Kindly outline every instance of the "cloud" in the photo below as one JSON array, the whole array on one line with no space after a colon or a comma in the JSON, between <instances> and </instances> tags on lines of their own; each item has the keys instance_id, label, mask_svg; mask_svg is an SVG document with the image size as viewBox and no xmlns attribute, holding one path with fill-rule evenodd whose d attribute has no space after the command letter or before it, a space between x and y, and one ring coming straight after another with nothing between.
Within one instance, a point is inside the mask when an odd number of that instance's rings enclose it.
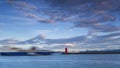
<instances>
[{"instance_id":1,"label":"cloud","mask_svg":"<svg viewBox=\"0 0 120 68\"><path fill-rule=\"evenodd\" d=\"M111 24L113 24L109 22L116 22L114 21L118 20L119 11L119 6L120 6L118 2L120 2L119 0L115 1L111 0L97 0L99 1L94 0L90 1L91 0L74 0L76 1L70 0L72 1L66 0L57 1L55 0L50 0L52 1L46 0L45 1L43 0L39 1L37 0L37 6L36 4L36 0L34 1L26 2L28 1L20 1L8 0L8 4L9 3L16 6L17 7L24 9L29 9L33 12L30 12L29 15L27 11L25 14L25 16L28 18L32 18L36 20L37 22L42 23L56 23L60 21L64 23L65 22L73 23L75 25L72 27L81 28L87 28L91 31L94 30L92 31L99 32L110 32L119 31L119 29L120 27L117 27L115 24L114 26L112 25L108 26L103 23ZM41 5L41 2L44 2L44 5L41 6L46 6L47 7L39 8L38 7L38 3L40 7ZM34 12L36 13L33 13Z\"/></svg>"},{"instance_id":2,"label":"cloud","mask_svg":"<svg viewBox=\"0 0 120 68\"><path fill-rule=\"evenodd\" d=\"M95 30L97 32L110 32L119 31L120 29L120 27L117 27L113 25L103 25L99 26L98 27L96 26L92 27L94 31Z\"/></svg>"},{"instance_id":3,"label":"cloud","mask_svg":"<svg viewBox=\"0 0 120 68\"><path fill-rule=\"evenodd\" d=\"M16 44L18 41L19 43L19 41L13 38L9 38L9 39L0 40L0 44L5 45L9 45Z\"/></svg>"},{"instance_id":4,"label":"cloud","mask_svg":"<svg viewBox=\"0 0 120 68\"><path fill-rule=\"evenodd\" d=\"M36 22L45 23L55 23L55 20L49 18L41 17L38 15L30 13L31 14L26 14L24 15L28 18L36 19L38 21Z\"/></svg>"},{"instance_id":5,"label":"cloud","mask_svg":"<svg viewBox=\"0 0 120 68\"><path fill-rule=\"evenodd\" d=\"M53 7L55 8L53 9L57 9L56 12L57 13L61 13L61 15L59 16L61 16L63 20L67 18L68 17L73 16L75 16L68 20L67 21L74 24L74 27L85 28L93 28L89 30L93 30L92 29L97 31L100 32L108 32L119 31L119 29L120 27L114 26L116 25L112 26L114 25L111 26L111 25L107 27L107 26L102 23L104 23L115 22L118 18L119 17L115 15L118 14L118 8L120 5L116 2L119 2L119 0L115 1L111 0L97 0L99 1L94 0L90 1L91 0L84 0L86 1L80 0L71 1L67 0L58 1L54 0L50 0L52 1L46 1L50 3L50 7L54 8Z\"/></svg>"},{"instance_id":6,"label":"cloud","mask_svg":"<svg viewBox=\"0 0 120 68\"><path fill-rule=\"evenodd\" d=\"M120 33L119 32L117 33L112 33L105 35L99 35L90 39L85 42L88 44L90 44L94 46L98 46L97 45L104 48L104 47L109 46L113 46L113 47L117 45L120 45L120 43L117 41L120 41Z\"/></svg>"},{"instance_id":7,"label":"cloud","mask_svg":"<svg viewBox=\"0 0 120 68\"><path fill-rule=\"evenodd\" d=\"M39 19L40 17L34 14L25 14L26 17L30 18Z\"/></svg>"},{"instance_id":8,"label":"cloud","mask_svg":"<svg viewBox=\"0 0 120 68\"><path fill-rule=\"evenodd\" d=\"M41 19L43 20L38 20L38 22L43 23L54 23L54 20L46 19Z\"/></svg>"},{"instance_id":9,"label":"cloud","mask_svg":"<svg viewBox=\"0 0 120 68\"><path fill-rule=\"evenodd\" d=\"M31 46L33 45L38 46L42 46L42 48L47 49L45 48L50 49L54 49L52 50L57 49L62 49L66 47L68 47L72 49L98 49L96 48L101 49L106 49L110 47L114 49L117 47L120 48L120 41L119 43L120 39L120 32L114 32L116 33L111 33L104 35L97 35L90 38L86 35L73 37L72 38L60 39L48 39L44 37L46 36L42 35L39 35L30 39L23 41L17 41L16 43L16 40L9 39L1 40L0 43L6 45L10 45L14 43L14 45L20 45L18 46L27 45L31 45Z\"/></svg>"},{"instance_id":10,"label":"cloud","mask_svg":"<svg viewBox=\"0 0 120 68\"><path fill-rule=\"evenodd\" d=\"M69 38L61 39L46 39L46 44L61 44L72 43L76 43L85 41L86 37L87 36L78 36L76 37Z\"/></svg>"},{"instance_id":11,"label":"cloud","mask_svg":"<svg viewBox=\"0 0 120 68\"><path fill-rule=\"evenodd\" d=\"M10 0L8 0L9 5L10 4L15 8L21 10L28 11L37 10L38 9L37 6L31 4L27 2L23 1Z\"/></svg>"},{"instance_id":12,"label":"cloud","mask_svg":"<svg viewBox=\"0 0 120 68\"><path fill-rule=\"evenodd\" d=\"M71 43L67 43L63 45L66 47L73 47L77 45Z\"/></svg>"},{"instance_id":13,"label":"cloud","mask_svg":"<svg viewBox=\"0 0 120 68\"><path fill-rule=\"evenodd\" d=\"M44 34L40 34L39 37L43 39L47 38L46 37Z\"/></svg>"},{"instance_id":14,"label":"cloud","mask_svg":"<svg viewBox=\"0 0 120 68\"><path fill-rule=\"evenodd\" d=\"M44 11L44 9L42 10L41 8L38 8L38 6L32 4L35 3L35 1L33 3L30 3L30 1L28 2L27 1L16 1L16 0L8 0L7 2L13 6L16 9L21 11L23 11L24 15L29 18L32 18L38 21L36 21L41 23L55 23L58 18L55 15L48 12L49 10L47 12L46 11ZM44 17L43 14L45 15ZM39 16L40 14L41 16ZM35 12L35 13L32 13ZM28 13L28 12L30 12ZM45 16L47 16L45 17ZM40 11L40 12L39 11Z\"/></svg>"},{"instance_id":15,"label":"cloud","mask_svg":"<svg viewBox=\"0 0 120 68\"><path fill-rule=\"evenodd\" d=\"M54 44L52 45L56 44L60 44L59 47L62 46L60 47L64 48L64 46L68 46L69 47L74 48L74 47L79 49L80 48L86 49L89 48L96 49L94 48L104 49L108 48L110 46L114 48L119 46L119 48L120 48L119 44L120 46L120 41L119 43L120 39L120 33L118 32L116 33L112 33L104 35L99 35L91 37L93 38L88 38L86 34L86 36L82 36L80 37L82 38L78 37L80 36L66 39L68 41L63 40L65 41L61 41L64 39L59 40L62 42L55 42L58 40L54 40L54 42L48 44ZM85 37L86 38L83 38L81 37Z\"/></svg>"},{"instance_id":16,"label":"cloud","mask_svg":"<svg viewBox=\"0 0 120 68\"><path fill-rule=\"evenodd\" d=\"M74 24L74 27L78 27L81 28L79 27L86 28L91 28L91 30L96 30L98 32L108 32L119 31L120 29L120 27L115 26L117 25L112 25L112 24L108 22L112 22L116 20L114 16L110 15L106 15L106 14L102 16L97 16L90 18L89 17L80 19L80 20L74 22L75 26Z\"/></svg>"},{"instance_id":17,"label":"cloud","mask_svg":"<svg viewBox=\"0 0 120 68\"><path fill-rule=\"evenodd\" d=\"M55 40L51 39L47 40L47 42L45 44L49 42L48 46L49 44L49 46L52 45L56 45L52 47L49 48L56 49L54 48L60 49L66 47L66 46L71 48L74 49L109 49L107 48L111 47L111 49L119 49L120 48L119 44L120 46L120 41L119 43L120 39L120 33L119 32L117 33L112 33L104 35L99 35L91 37L93 38L88 38L87 35L83 37L86 37L86 38L75 37L66 39L53 39ZM80 36L82 37L84 36Z\"/></svg>"}]
</instances>

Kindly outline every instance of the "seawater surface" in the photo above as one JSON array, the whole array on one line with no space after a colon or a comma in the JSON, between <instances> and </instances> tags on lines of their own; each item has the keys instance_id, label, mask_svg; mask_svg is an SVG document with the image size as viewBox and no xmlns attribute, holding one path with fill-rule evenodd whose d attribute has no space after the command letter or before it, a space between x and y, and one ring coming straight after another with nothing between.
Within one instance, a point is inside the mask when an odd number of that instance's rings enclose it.
<instances>
[{"instance_id":1,"label":"seawater surface","mask_svg":"<svg viewBox=\"0 0 120 68\"><path fill-rule=\"evenodd\" d=\"M120 54L80 54L78 55L57 55L41 56L0 56L0 68L120 68Z\"/></svg>"}]
</instances>

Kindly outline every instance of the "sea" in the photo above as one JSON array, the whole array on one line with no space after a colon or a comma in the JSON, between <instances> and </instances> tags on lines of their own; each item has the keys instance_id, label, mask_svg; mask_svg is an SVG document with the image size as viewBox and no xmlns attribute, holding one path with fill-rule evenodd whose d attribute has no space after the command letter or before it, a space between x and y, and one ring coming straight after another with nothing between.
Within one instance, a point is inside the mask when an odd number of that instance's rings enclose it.
<instances>
[{"instance_id":1,"label":"sea","mask_svg":"<svg viewBox=\"0 0 120 68\"><path fill-rule=\"evenodd\" d=\"M56 55L40 56L0 56L0 68L120 68L120 54L75 54L77 55L73 54L75 55Z\"/></svg>"}]
</instances>

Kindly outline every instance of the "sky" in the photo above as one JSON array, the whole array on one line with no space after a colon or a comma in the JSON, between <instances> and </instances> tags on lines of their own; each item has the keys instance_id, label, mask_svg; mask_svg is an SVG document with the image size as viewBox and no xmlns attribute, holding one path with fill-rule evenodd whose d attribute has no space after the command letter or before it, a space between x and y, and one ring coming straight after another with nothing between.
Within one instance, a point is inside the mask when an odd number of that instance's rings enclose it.
<instances>
[{"instance_id":1,"label":"sky","mask_svg":"<svg viewBox=\"0 0 120 68\"><path fill-rule=\"evenodd\" d=\"M55 41L56 42L48 42L41 45L46 45L49 43L50 43L51 46L45 48L55 49L59 49L65 46L70 46L71 49L79 49L77 50L86 49L119 49L120 47L120 4L120 0L0 0L0 40L7 39L16 39L22 41L30 39L35 37L39 35L40 36L44 36L46 40L47 39L50 39ZM65 42L58 42L58 40L63 41Z\"/></svg>"}]
</instances>

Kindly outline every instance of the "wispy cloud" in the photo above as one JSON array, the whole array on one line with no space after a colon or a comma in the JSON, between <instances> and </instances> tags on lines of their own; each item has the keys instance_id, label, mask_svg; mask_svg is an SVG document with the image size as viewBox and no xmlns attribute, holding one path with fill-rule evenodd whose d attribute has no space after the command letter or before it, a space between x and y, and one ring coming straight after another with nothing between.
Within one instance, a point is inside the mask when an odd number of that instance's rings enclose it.
<instances>
[{"instance_id":1,"label":"wispy cloud","mask_svg":"<svg viewBox=\"0 0 120 68\"><path fill-rule=\"evenodd\" d=\"M93 49L97 49L95 48L101 49L105 49L109 48L113 49L120 48L120 41L119 43L120 39L120 34L118 31L117 33L113 33L104 35L100 35L94 36L90 38L89 39L87 35L72 37L73 38L59 39L49 39L45 38L45 36L41 34L41 35L34 37L34 38L23 41L16 42L16 40L10 39L1 40L0 43L0 44L9 45L14 44L12 45L17 45L21 46L22 45L26 45L24 46L28 45L35 46L33 45L38 46L39 46L45 49L47 48L48 49L62 49L66 47L68 47L72 49L81 49L79 48L86 49L91 49L89 48ZM7 40L7 44L6 42Z\"/></svg>"},{"instance_id":2,"label":"wispy cloud","mask_svg":"<svg viewBox=\"0 0 120 68\"><path fill-rule=\"evenodd\" d=\"M46 43L50 42L48 43L54 45L55 44L59 44L59 46L55 46L56 49L56 47L60 48L58 47L63 48L65 47L63 46L68 46L69 48L69 46L73 48L75 47L76 48L81 48L85 49L90 48L95 49L93 48L106 49L109 47L114 48L118 47L119 48L120 48L119 44L120 46L119 40L120 42L120 33L119 32L117 33L113 33L104 35L100 35L90 38L87 37L87 34L86 36L82 36L76 37L65 39L57 39L55 40L54 38L53 42L51 39L51 41L47 41Z\"/></svg>"},{"instance_id":3,"label":"wispy cloud","mask_svg":"<svg viewBox=\"0 0 120 68\"><path fill-rule=\"evenodd\" d=\"M8 0L8 4L9 2L12 6L13 5L14 8L21 10L28 11L37 10L38 9L37 6L31 4L24 1L20 1L12 0Z\"/></svg>"},{"instance_id":4,"label":"wispy cloud","mask_svg":"<svg viewBox=\"0 0 120 68\"><path fill-rule=\"evenodd\" d=\"M116 21L119 18L115 15L118 13L118 8L120 5L117 3L115 3L120 1L114 1L114 2L111 0L97 0L99 1L93 0L92 1L86 0L85 1L79 0L75 0L74 2L72 1L66 0L62 1L58 1L52 0L51 2L50 0L51 7L54 7L54 9L57 9L56 12L57 13L63 12L61 14L61 18L62 16L64 20L65 18L71 16L71 15L75 16L67 21L75 24L75 27L84 28L82 27L86 28L90 28L88 27L93 28L90 30L94 29L92 30L96 30L100 32L105 32L109 31L107 32L119 31L119 29L120 27L114 26L116 25L108 26L108 27L102 23L107 23Z\"/></svg>"}]
</instances>

